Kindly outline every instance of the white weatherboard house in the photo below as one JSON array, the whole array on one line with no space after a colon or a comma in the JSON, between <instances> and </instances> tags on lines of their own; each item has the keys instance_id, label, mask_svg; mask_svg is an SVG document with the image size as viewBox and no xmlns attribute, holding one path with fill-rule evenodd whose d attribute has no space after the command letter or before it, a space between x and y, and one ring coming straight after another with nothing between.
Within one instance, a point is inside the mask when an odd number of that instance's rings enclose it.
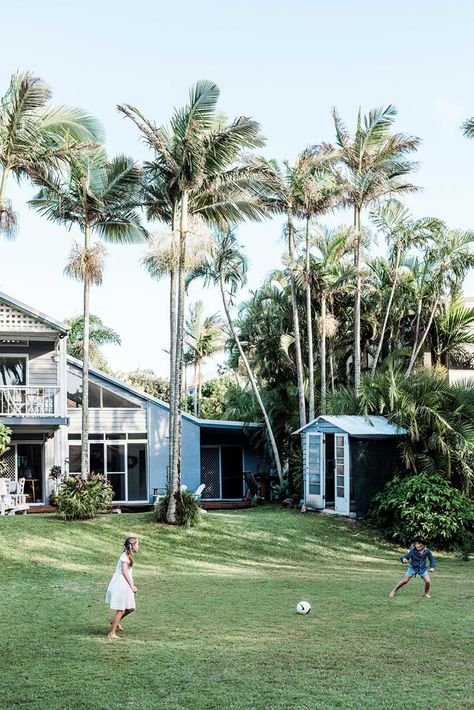
<instances>
[{"instance_id":1,"label":"white weatherboard house","mask_svg":"<svg viewBox=\"0 0 474 710\"><path fill-rule=\"evenodd\" d=\"M52 489L48 474L53 465L59 465L65 473L80 473L82 371L80 362L66 355L67 326L0 292L0 421L12 429L10 449L4 456L6 468L2 475L14 481L21 477L26 479L25 490L32 505L48 502ZM89 407L89 450L91 471L106 474L114 489L114 502L133 504L152 503L154 494L167 486L169 405L93 368L90 372ZM183 441L182 482L191 490L205 483L203 498L210 500L241 500L246 490L242 471L257 472L264 467L262 456L252 448L252 437L260 427L259 423L246 425L239 422L202 420L183 413Z\"/></svg>"},{"instance_id":2,"label":"white weatherboard house","mask_svg":"<svg viewBox=\"0 0 474 710\"><path fill-rule=\"evenodd\" d=\"M407 431L392 424L384 416L322 415L294 433L301 436L303 459L304 500L307 507L324 511L357 517L363 517L367 512L372 497L378 492L400 467L399 444L400 438L406 435Z\"/></svg>"}]
</instances>

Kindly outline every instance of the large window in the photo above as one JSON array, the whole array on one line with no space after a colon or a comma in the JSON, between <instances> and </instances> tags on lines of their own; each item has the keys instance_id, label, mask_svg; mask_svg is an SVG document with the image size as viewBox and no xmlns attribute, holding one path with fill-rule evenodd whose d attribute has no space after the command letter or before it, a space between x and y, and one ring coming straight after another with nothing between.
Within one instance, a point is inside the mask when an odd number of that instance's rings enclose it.
<instances>
[{"instance_id":1,"label":"large window","mask_svg":"<svg viewBox=\"0 0 474 710\"><path fill-rule=\"evenodd\" d=\"M89 461L90 471L97 474L105 474L110 482L114 491L114 501L147 501L147 484L146 441L127 440L126 434L114 434L111 441L112 435L101 435L101 441L89 441ZM81 446L76 442L70 442L69 449L69 474L79 474L81 469ZM129 437L138 436L130 434ZM147 438L145 433L142 438Z\"/></svg>"},{"instance_id":2,"label":"large window","mask_svg":"<svg viewBox=\"0 0 474 710\"><path fill-rule=\"evenodd\" d=\"M89 408L140 408L139 404L111 390L92 382L89 382ZM81 376L68 370L67 383L68 408L82 408L82 380Z\"/></svg>"},{"instance_id":3,"label":"large window","mask_svg":"<svg viewBox=\"0 0 474 710\"><path fill-rule=\"evenodd\" d=\"M16 386L26 386L26 369L27 359L26 355L0 355L0 385L13 387Z\"/></svg>"}]
</instances>

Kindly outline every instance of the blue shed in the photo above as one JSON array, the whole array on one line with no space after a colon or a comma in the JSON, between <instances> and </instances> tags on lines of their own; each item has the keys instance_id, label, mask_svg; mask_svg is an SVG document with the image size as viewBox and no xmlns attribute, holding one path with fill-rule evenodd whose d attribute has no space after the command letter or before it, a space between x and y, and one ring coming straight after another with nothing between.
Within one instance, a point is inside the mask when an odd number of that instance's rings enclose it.
<instances>
[{"instance_id":1,"label":"blue shed","mask_svg":"<svg viewBox=\"0 0 474 710\"><path fill-rule=\"evenodd\" d=\"M307 507L360 518L366 514L373 496L383 488L385 484L401 467L399 447L400 439L408 433L405 429L395 426L382 416L322 415L294 433L301 435L303 458L304 501Z\"/></svg>"}]
</instances>

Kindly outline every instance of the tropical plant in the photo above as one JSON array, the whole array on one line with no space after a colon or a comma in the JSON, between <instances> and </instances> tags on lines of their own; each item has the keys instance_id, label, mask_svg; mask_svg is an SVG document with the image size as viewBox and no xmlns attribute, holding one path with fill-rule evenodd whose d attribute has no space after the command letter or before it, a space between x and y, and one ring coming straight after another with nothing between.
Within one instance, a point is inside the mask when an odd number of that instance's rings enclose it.
<instances>
[{"instance_id":1,"label":"tropical plant","mask_svg":"<svg viewBox=\"0 0 474 710\"><path fill-rule=\"evenodd\" d=\"M237 243L235 233L231 230L226 231L218 230L216 234L216 243L212 260L195 270L190 278L204 278L206 284L212 283L219 286L223 305L227 321L232 338L237 348L255 398L257 402L264 420L276 468L280 481L283 481L283 472L279 453L272 426L258 387L257 382L237 332L231 315L230 308L239 288L246 283L247 262L243 252L243 247Z\"/></svg>"},{"instance_id":2,"label":"tropical plant","mask_svg":"<svg viewBox=\"0 0 474 710\"><path fill-rule=\"evenodd\" d=\"M4 456L9 450L9 445L11 438L12 430L0 422L0 473L4 472L6 465L6 461L4 460Z\"/></svg>"},{"instance_id":3,"label":"tropical plant","mask_svg":"<svg viewBox=\"0 0 474 710\"><path fill-rule=\"evenodd\" d=\"M175 110L169 126L158 127L143 116L139 110L128 105L120 106L120 110L136 124L146 143L154 152L154 161L145 166L145 204L148 216L166 223L171 229L178 256L171 270L170 290L170 449L168 486L172 494L169 499L168 523L176 522L176 507L180 494L181 458L181 397L184 361L184 329L186 264L190 215L200 214L206 221L222 224L239 221L244 218L260 218L264 211L257 193L257 187L269 173L265 161L242 157L242 150L264 145L259 125L249 118L240 117L229 123L216 112L219 88L211 81L200 81L191 89L189 103L183 108Z\"/></svg>"},{"instance_id":4,"label":"tropical plant","mask_svg":"<svg viewBox=\"0 0 474 710\"><path fill-rule=\"evenodd\" d=\"M49 86L41 79L28 72L18 72L12 75L7 91L0 101L0 164L2 171L0 185L0 232L7 237L14 236L17 224L17 218L10 201L6 196L8 178L12 175L19 181L24 178L36 179L39 173L47 172L53 168L62 168L72 155L88 146L102 141L104 137L103 131L99 123L82 109L51 105L52 92Z\"/></svg>"},{"instance_id":5,"label":"tropical plant","mask_svg":"<svg viewBox=\"0 0 474 710\"><path fill-rule=\"evenodd\" d=\"M204 305L203 301L198 301L190 307L190 314L185 327L185 338L186 352L189 364L193 366L194 370L193 397L193 408L195 416L200 417L201 404L202 366L206 358L220 351L224 348L226 336L223 330L223 323L221 317L217 314L204 317Z\"/></svg>"},{"instance_id":6,"label":"tropical plant","mask_svg":"<svg viewBox=\"0 0 474 710\"><path fill-rule=\"evenodd\" d=\"M339 184L343 192L343 203L353 209L354 225L354 264L356 272L356 279L354 309L354 335L353 358L354 384L356 389L360 383L361 365L361 344L362 244L363 234L361 222L363 210L392 194L412 191L416 189L411 183L407 182L406 177L414 168L414 164L404 156L416 150L420 139L391 132L397 111L394 106L390 106L373 109L362 118L360 110L357 119L355 133L351 135L335 109L332 111L336 133L336 143L334 149L339 151L339 165L335 171Z\"/></svg>"},{"instance_id":7,"label":"tropical plant","mask_svg":"<svg viewBox=\"0 0 474 710\"><path fill-rule=\"evenodd\" d=\"M382 492L374 497L371 508L371 520L381 529L388 538L406 545L410 544L416 535L422 535L429 541L429 545L443 549L451 549L460 545L466 537L472 537L474 533L474 502L455 488L438 473L427 474L419 474L408 477L396 476L388 482Z\"/></svg>"},{"instance_id":8,"label":"tropical plant","mask_svg":"<svg viewBox=\"0 0 474 710\"><path fill-rule=\"evenodd\" d=\"M88 448L88 421L90 338L90 285L101 285L104 262L104 248L100 242L92 243L93 235L115 244L131 244L143 241L147 236L135 207L139 201L141 171L130 158L121 155L108 162L104 150L99 149L74 156L67 175L55 174L43 175L41 179L43 186L40 191L30 202L35 209L49 220L63 224L70 228L74 225L78 227L84 236L84 246L74 245L66 271L68 275L83 282L83 381L81 471L84 477L89 473Z\"/></svg>"},{"instance_id":9,"label":"tropical plant","mask_svg":"<svg viewBox=\"0 0 474 710\"><path fill-rule=\"evenodd\" d=\"M138 369L128 372L121 372L117 373L117 377L121 380L128 383L134 387L165 402L169 401L169 384L167 380L158 376L151 370L143 370Z\"/></svg>"},{"instance_id":10,"label":"tropical plant","mask_svg":"<svg viewBox=\"0 0 474 710\"><path fill-rule=\"evenodd\" d=\"M98 513L107 511L112 501L113 488L104 475L91 474L85 479L78 476L67 476L62 482L57 493L56 512L57 516L65 520L81 520L95 517Z\"/></svg>"},{"instance_id":11,"label":"tropical plant","mask_svg":"<svg viewBox=\"0 0 474 710\"><path fill-rule=\"evenodd\" d=\"M465 346L474 345L474 307L465 307L463 295L459 295L447 302L442 303L434 319L430 335L431 347L434 357L434 364L440 364L448 367L450 358L460 360L471 355Z\"/></svg>"},{"instance_id":12,"label":"tropical plant","mask_svg":"<svg viewBox=\"0 0 474 710\"><path fill-rule=\"evenodd\" d=\"M201 520L201 509L195 495L191 492L182 490L181 495L180 504L177 508L176 514L177 516L177 523L186 527L193 527L198 525ZM168 522L168 516L169 500L171 493L169 492L159 500L154 509L154 516L156 521L162 523Z\"/></svg>"},{"instance_id":13,"label":"tropical plant","mask_svg":"<svg viewBox=\"0 0 474 710\"><path fill-rule=\"evenodd\" d=\"M101 345L112 344L121 345L121 339L118 333L111 328L105 325L101 318L90 313L89 322L90 326L89 339L89 356L90 362L98 368L105 372L110 372L110 369L100 349ZM84 315L67 318L65 322L68 327L67 351L69 355L82 360L84 355Z\"/></svg>"}]
</instances>

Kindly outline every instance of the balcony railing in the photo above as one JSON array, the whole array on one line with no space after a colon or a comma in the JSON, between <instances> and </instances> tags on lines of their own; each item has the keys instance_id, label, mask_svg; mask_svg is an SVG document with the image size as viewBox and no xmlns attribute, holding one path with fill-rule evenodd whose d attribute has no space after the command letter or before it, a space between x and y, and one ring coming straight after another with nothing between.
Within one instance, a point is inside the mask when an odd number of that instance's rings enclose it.
<instances>
[{"instance_id":1,"label":"balcony railing","mask_svg":"<svg viewBox=\"0 0 474 710\"><path fill-rule=\"evenodd\" d=\"M0 416L40 417L57 416L57 396L59 391L59 387L12 387L0 386Z\"/></svg>"}]
</instances>

